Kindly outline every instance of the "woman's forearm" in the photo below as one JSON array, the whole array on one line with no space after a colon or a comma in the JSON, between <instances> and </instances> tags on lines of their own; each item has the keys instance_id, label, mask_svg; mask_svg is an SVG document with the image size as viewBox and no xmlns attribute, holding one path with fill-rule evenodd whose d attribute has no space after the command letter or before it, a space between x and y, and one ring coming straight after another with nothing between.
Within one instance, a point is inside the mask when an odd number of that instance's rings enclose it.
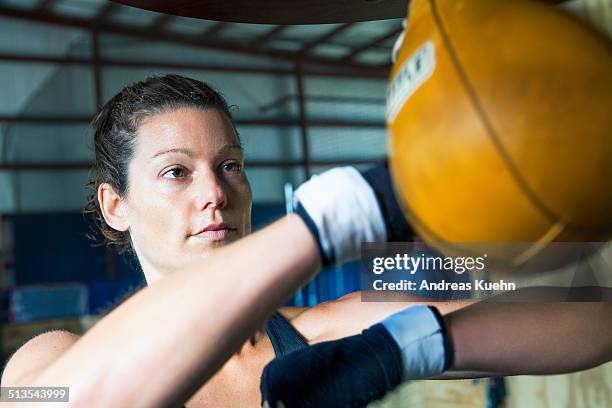
<instances>
[{"instance_id":1,"label":"woman's forearm","mask_svg":"<svg viewBox=\"0 0 612 408\"><path fill-rule=\"evenodd\" d=\"M36 378L33 385L48 386L54 385L70 387L71 401L86 401L89 405L116 406L118 402L126 406L168 406L187 399L238 349L253 331L261 326L272 312L313 275L320 265L318 249L310 233L298 216L288 216L262 230L223 248L190 269L174 273L137 293L99 322L53 364Z\"/></svg>"},{"instance_id":2,"label":"woman's forearm","mask_svg":"<svg viewBox=\"0 0 612 408\"><path fill-rule=\"evenodd\" d=\"M552 374L570 372L590 368L612 359L612 304L603 302L595 303L540 303L482 302L452 313L444 317L454 348L454 363L450 371L502 373L507 375L518 374Z\"/></svg>"}]
</instances>

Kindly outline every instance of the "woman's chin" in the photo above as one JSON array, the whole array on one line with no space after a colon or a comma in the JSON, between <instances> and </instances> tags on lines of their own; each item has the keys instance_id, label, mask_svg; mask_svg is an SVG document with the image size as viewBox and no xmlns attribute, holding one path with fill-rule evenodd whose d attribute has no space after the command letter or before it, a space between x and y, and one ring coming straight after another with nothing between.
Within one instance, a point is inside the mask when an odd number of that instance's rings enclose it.
<instances>
[{"instance_id":1,"label":"woman's chin","mask_svg":"<svg viewBox=\"0 0 612 408\"><path fill-rule=\"evenodd\" d=\"M189 248L198 252L204 251L208 252L225 246L235 241L240 238L236 234L232 234L227 236L222 239L210 239L195 237L188 237L187 243Z\"/></svg>"}]
</instances>

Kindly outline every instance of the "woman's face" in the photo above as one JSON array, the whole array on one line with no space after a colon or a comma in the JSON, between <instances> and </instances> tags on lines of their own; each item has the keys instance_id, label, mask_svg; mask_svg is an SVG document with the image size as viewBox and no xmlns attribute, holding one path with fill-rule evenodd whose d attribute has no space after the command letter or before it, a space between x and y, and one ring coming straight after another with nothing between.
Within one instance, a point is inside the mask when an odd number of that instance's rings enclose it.
<instances>
[{"instance_id":1,"label":"woman's face","mask_svg":"<svg viewBox=\"0 0 612 408\"><path fill-rule=\"evenodd\" d=\"M144 120L138 130L134 156L129 165L128 175L129 185L125 206L130 235L135 249L148 281L153 280L205 258L216 248L237 240L250 232L250 219L252 199L250 187L243 168L244 160L238 138L227 115L216 109L203 110L190 108L181 108L166 113L154 115Z\"/></svg>"}]
</instances>

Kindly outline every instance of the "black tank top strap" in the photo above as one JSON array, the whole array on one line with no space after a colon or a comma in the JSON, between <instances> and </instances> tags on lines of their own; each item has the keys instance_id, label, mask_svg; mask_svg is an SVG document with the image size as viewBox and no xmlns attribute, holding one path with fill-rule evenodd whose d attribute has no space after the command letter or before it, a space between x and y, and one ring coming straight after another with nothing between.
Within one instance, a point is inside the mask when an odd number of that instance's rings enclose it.
<instances>
[{"instance_id":1,"label":"black tank top strap","mask_svg":"<svg viewBox=\"0 0 612 408\"><path fill-rule=\"evenodd\" d=\"M275 313L267 323L266 322L265 330L272 344L276 357L279 357L291 352L297 350L307 347L308 343L304 338L291 324L288 320L279 313Z\"/></svg>"}]
</instances>

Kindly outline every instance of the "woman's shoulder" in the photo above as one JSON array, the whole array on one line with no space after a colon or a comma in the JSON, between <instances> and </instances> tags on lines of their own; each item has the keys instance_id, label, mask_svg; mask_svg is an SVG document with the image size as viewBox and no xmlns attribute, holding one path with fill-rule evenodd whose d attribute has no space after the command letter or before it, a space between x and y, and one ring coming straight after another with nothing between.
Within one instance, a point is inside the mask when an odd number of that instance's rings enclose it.
<instances>
[{"instance_id":1,"label":"woman's shoulder","mask_svg":"<svg viewBox=\"0 0 612 408\"><path fill-rule=\"evenodd\" d=\"M44 369L58 358L80 338L79 335L63 330L55 330L40 334L34 337L21 346L11 357L5 367L2 376L2 386L14 386L26 384Z\"/></svg>"},{"instance_id":2,"label":"woman's shoulder","mask_svg":"<svg viewBox=\"0 0 612 408\"><path fill-rule=\"evenodd\" d=\"M341 323L347 318L346 313L350 307L358 298L356 294L350 294L337 299L320 303L312 307L282 307L278 312L286 318L291 324L304 338L310 345L321 340L330 329L340 322Z\"/></svg>"},{"instance_id":3,"label":"woman's shoulder","mask_svg":"<svg viewBox=\"0 0 612 408\"><path fill-rule=\"evenodd\" d=\"M278 309L278 313L280 314L286 319L290 321L295 318L299 317L301 314L310 309L311 308L305 307L298 307L291 306L287 307L282 307Z\"/></svg>"}]
</instances>

